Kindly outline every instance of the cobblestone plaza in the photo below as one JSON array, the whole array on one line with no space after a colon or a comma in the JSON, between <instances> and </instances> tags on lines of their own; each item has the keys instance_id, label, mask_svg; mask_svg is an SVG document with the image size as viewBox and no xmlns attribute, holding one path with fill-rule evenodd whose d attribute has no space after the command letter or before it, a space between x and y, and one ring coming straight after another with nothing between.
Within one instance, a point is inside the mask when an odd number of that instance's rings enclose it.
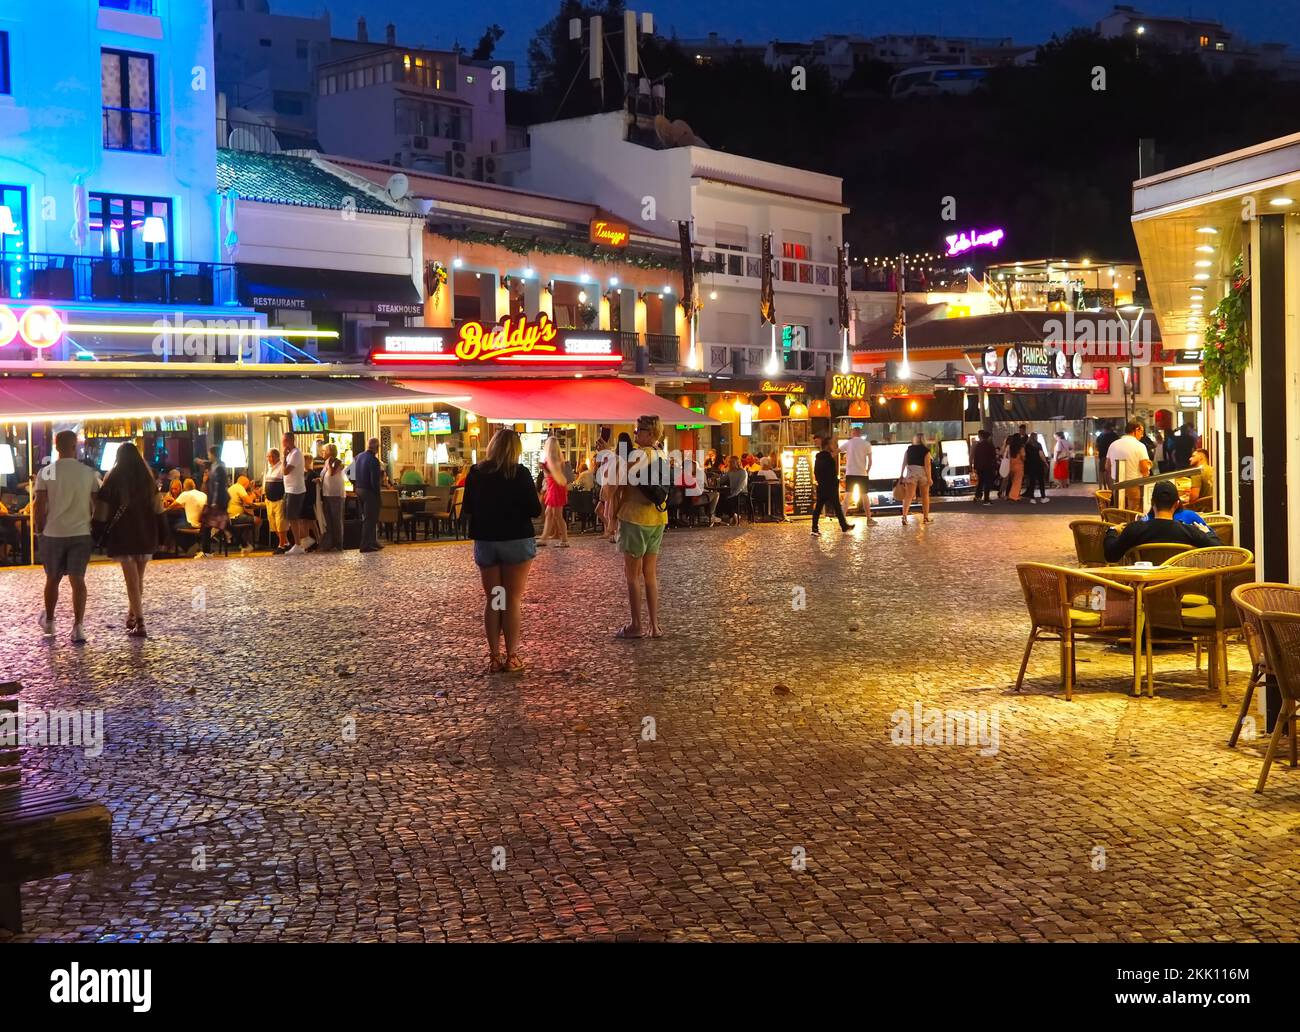
<instances>
[{"instance_id":1,"label":"cobblestone plaza","mask_svg":"<svg viewBox=\"0 0 1300 1032\"><path fill-rule=\"evenodd\" d=\"M381 554L154 562L147 583L149 640L125 637L122 578L114 565L92 567L88 645L70 645L65 601L57 639L43 640L36 619L42 579L37 571L6 572L5 677L22 682L26 707L104 710L105 744L98 758L74 748L29 748L24 780L57 785L105 803L113 814L113 864L25 886L26 940L119 941L652 939L657 940L1270 940L1294 937L1300 779L1280 762L1263 795L1253 794L1263 741L1225 748L1234 710L1219 707L1187 652L1157 654L1157 698L1131 698L1128 654L1084 645L1074 702L1060 695L1055 645L1039 646L1022 693L1011 691L1028 628L1014 563L1074 561L1065 517L1046 508L1018 515L941 510L934 526L901 527L897 518L812 540L804 523L669 533L661 566L666 639L614 641L627 602L616 550L592 535L535 561L525 611L524 676L487 675L480 617L482 597L466 543L385 549ZM899 715L917 708L977 712L993 744L899 744ZM1245 686L1245 651L1231 646L1233 697Z\"/></svg>"}]
</instances>

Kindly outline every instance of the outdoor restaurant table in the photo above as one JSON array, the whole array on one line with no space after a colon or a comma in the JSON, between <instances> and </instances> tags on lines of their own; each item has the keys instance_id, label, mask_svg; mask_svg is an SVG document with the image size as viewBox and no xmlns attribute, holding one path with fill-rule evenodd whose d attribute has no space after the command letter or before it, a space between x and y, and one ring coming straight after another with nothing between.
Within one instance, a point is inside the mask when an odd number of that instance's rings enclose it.
<instances>
[{"instance_id":1,"label":"outdoor restaurant table","mask_svg":"<svg viewBox=\"0 0 1300 1032\"><path fill-rule=\"evenodd\" d=\"M1164 567L1106 566L1090 570L1101 577L1134 587L1134 603L1136 608L1137 632L1132 643L1134 651L1134 675L1133 696L1141 695L1141 674L1138 660L1141 656L1141 646L1145 620L1144 601L1144 591L1146 587L1188 575L1190 571L1184 567ZM1149 697L1154 697L1154 689L1152 663L1148 660L1146 667L1147 693Z\"/></svg>"}]
</instances>

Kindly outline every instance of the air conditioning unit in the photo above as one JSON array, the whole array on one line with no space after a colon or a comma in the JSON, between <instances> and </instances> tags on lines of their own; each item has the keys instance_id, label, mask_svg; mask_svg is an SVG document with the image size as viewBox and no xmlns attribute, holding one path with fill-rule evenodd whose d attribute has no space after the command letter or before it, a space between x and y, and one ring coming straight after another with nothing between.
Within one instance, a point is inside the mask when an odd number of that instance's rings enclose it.
<instances>
[{"instance_id":1,"label":"air conditioning unit","mask_svg":"<svg viewBox=\"0 0 1300 1032\"><path fill-rule=\"evenodd\" d=\"M465 152L467 148L465 142L461 141L453 141L450 148L454 151Z\"/></svg>"},{"instance_id":2,"label":"air conditioning unit","mask_svg":"<svg viewBox=\"0 0 1300 1032\"><path fill-rule=\"evenodd\" d=\"M453 148L447 155L447 174L459 178L468 178L468 158L462 146L458 149L454 143Z\"/></svg>"},{"instance_id":3,"label":"air conditioning unit","mask_svg":"<svg viewBox=\"0 0 1300 1032\"><path fill-rule=\"evenodd\" d=\"M482 156L475 159L474 168L474 178L479 181L487 183L494 183L498 181L496 177L497 161L491 157Z\"/></svg>"}]
</instances>

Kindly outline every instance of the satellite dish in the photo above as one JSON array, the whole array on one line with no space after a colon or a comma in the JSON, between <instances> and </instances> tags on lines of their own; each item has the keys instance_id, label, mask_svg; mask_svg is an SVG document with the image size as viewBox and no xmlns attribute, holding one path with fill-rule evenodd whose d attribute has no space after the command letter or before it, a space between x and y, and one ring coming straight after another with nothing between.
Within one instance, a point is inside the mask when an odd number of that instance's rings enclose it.
<instances>
[{"instance_id":1,"label":"satellite dish","mask_svg":"<svg viewBox=\"0 0 1300 1032\"><path fill-rule=\"evenodd\" d=\"M227 147L232 150L248 152L279 153L281 149L275 136L269 129L263 134L258 134L247 128L239 127L232 130L229 135Z\"/></svg>"},{"instance_id":2,"label":"satellite dish","mask_svg":"<svg viewBox=\"0 0 1300 1032\"><path fill-rule=\"evenodd\" d=\"M409 178L404 174L399 172L389 177L386 185L386 189L390 197L394 200L401 200L408 196L410 188Z\"/></svg>"}]
</instances>

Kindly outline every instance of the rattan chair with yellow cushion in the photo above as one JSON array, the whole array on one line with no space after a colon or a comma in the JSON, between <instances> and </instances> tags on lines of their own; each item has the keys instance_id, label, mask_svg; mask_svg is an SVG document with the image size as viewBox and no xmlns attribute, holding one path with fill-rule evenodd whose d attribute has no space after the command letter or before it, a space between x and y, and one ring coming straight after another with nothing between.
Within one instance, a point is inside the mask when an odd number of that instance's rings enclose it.
<instances>
[{"instance_id":1,"label":"rattan chair with yellow cushion","mask_svg":"<svg viewBox=\"0 0 1300 1032\"><path fill-rule=\"evenodd\" d=\"M1146 588L1144 595L1147 624L1146 643L1148 670L1151 666L1152 642L1157 636L1163 642L1186 641L1190 643L1201 642L1209 645L1211 658L1208 667L1208 685L1219 692L1221 705L1227 706L1228 675L1226 657L1226 641L1228 632L1240 626L1240 616L1230 594L1237 586L1254 581L1255 569L1254 564L1242 564L1198 572ZM1183 598L1190 594L1199 595L1208 600L1203 605L1184 605Z\"/></svg>"},{"instance_id":2,"label":"rattan chair with yellow cushion","mask_svg":"<svg viewBox=\"0 0 1300 1032\"><path fill-rule=\"evenodd\" d=\"M1069 526L1073 536L1077 560L1082 567L1100 567L1108 564L1104 554L1104 542L1106 534L1111 525L1099 520L1084 519L1071 521Z\"/></svg>"},{"instance_id":3,"label":"rattan chair with yellow cushion","mask_svg":"<svg viewBox=\"0 0 1300 1032\"><path fill-rule=\"evenodd\" d=\"M1108 507L1102 510L1101 517L1104 522L1114 525L1125 525L1136 521L1142 518L1143 514L1137 511L1119 508Z\"/></svg>"},{"instance_id":4,"label":"rattan chair with yellow cushion","mask_svg":"<svg viewBox=\"0 0 1300 1032\"><path fill-rule=\"evenodd\" d=\"M1134 546L1124 554L1123 560L1127 563L1149 562L1155 565L1163 565L1167 560L1184 552L1193 551L1192 546L1178 543L1148 543Z\"/></svg>"},{"instance_id":5,"label":"rattan chair with yellow cushion","mask_svg":"<svg viewBox=\"0 0 1300 1032\"><path fill-rule=\"evenodd\" d=\"M1264 759L1256 789L1261 794L1284 728L1289 727L1290 731L1292 767L1296 766L1296 733L1295 722L1300 711L1300 614L1289 612L1265 611L1260 616L1269 670L1275 678L1282 702Z\"/></svg>"},{"instance_id":6,"label":"rattan chair with yellow cushion","mask_svg":"<svg viewBox=\"0 0 1300 1032\"><path fill-rule=\"evenodd\" d=\"M1020 690L1034 644L1039 640L1058 640L1061 645L1060 669L1067 702L1072 699L1075 676L1075 639L1137 640L1137 617L1134 588L1107 579L1091 572L1039 563L1025 563L1016 567L1031 620L1031 630L1015 685L1016 690ZM1135 678L1138 650L1134 650Z\"/></svg>"},{"instance_id":7,"label":"rattan chair with yellow cushion","mask_svg":"<svg viewBox=\"0 0 1300 1032\"><path fill-rule=\"evenodd\" d=\"M1255 690L1271 672L1269 668L1261 616L1266 612L1285 612L1300 613L1300 586L1274 582L1256 582L1237 586L1231 593L1231 597L1239 612L1242 633L1252 664L1251 675L1228 745L1234 747L1240 735ZM1292 736L1292 766L1296 765L1295 736Z\"/></svg>"}]
</instances>

